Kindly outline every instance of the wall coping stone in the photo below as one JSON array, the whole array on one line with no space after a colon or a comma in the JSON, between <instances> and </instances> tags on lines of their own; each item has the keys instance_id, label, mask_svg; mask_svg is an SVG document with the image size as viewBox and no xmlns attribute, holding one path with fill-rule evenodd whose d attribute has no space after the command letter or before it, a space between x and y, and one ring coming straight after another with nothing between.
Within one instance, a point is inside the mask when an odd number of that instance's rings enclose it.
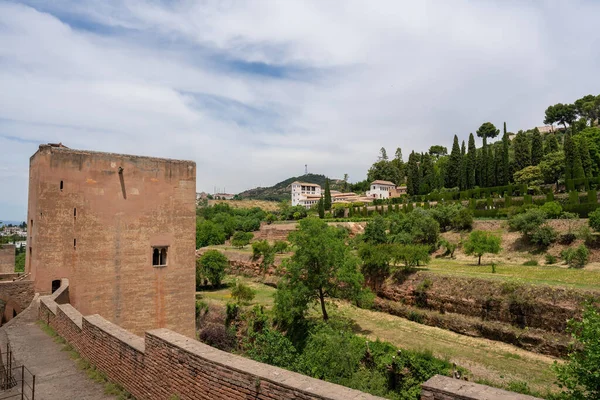
<instances>
[{"instance_id":1,"label":"wall coping stone","mask_svg":"<svg viewBox=\"0 0 600 400\"><path fill-rule=\"evenodd\" d=\"M422 385L423 392L427 391L437 393L441 393L452 399L469 400L542 400L532 396L520 394L471 382L455 379L439 375L435 375Z\"/></svg>"},{"instance_id":2,"label":"wall coping stone","mask_svg":"<svg viewBox=\"0 0 600 400\"><path fill-rule=\"evenodd\" d=\"M82 327L82 314L77 311L72 305L68 304L64 304L62 305L57 305L58 310L59 309L70 319L81 329Z\"/></svg>"},{"instance_id":3,"label":"wall coping stone","mask_svg":"<svg viewBox=\"0 0 600 400\"><path fill-rule=\"evenodd\" d=\"M259 378L290 389L304 391L328 399L353 399L360 400L381 399L381 398L362 392L286 370L219 350L210 346L167 329L162 328L148 331L146 335L153 336L178 347L182 350L193 355L201 357L209 361L238 372L255 376Z\"/></svg>"},{"instance_id":4,"label":"wall coping stone","mask_svg":"<svg viewBox=\"0 0 600 400\"><path fill-rule=\"evenodd\" d=\"M85 316L81 317L88 323L94 326L127 345L140 352L145 353L145 340L142 338L110 322L97 314L93 315ZM80 316L81 314L77 311Z\"/></svg>"}]
</instances>

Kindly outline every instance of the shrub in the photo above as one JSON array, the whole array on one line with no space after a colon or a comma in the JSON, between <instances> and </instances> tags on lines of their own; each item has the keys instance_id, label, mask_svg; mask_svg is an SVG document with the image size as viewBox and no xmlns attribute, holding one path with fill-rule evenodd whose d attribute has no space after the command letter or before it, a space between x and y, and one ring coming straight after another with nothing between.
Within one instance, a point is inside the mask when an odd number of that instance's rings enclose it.
<instances>
[{"instance_id":1,"label":"shrub","mask_svg":"<svg viewBox=\"0 0 600 400\"><path fill-rule=\"evenodd\" d=\"M211 245L217 245L225 243L226 237L223 227L211 221L198 221L196 227L196 248L205 247Z\"/></svg>"},{"instance_id":2,"label":"shrub","mask_svg":"<svg viewBox=\"0 0 600 400\"><path fill-rule=\"evenodd\" d=\"M254 236L253 233L249 232L236 231L233 236L231 242L232 246L240 248L242 248L250 243L250 242Z\"/></svg>"},{"instance_id":3,"label":"shrub","mask_svg":"<svg viewBox=\"0 0 600 400\"><path fill-rule=\"evenodd\" d=\"M207 279L214 287L219 287L223 278L225 275L225 270L228 266L228 261L227 257L217 250L207 250L196 262L196 282L198 286L203 279Z\"/></svg>"},{"instance_id":4,"label":"shrub","mask_svg":"<svg viewBox=\"0 0 600 400\"><path fill-rule=\"evenodd\" d=\"M535 259L531 259L523 263L524 266L538 266L538 261Z\"/></svg>"},{"instance_id":5,"label":"shrub","mask_svg":"<svg viewBox=\"0 0 600 400\"><path fill-rule=\"evenodd\" d=\"M568 245L575 241L576 237L577 236L573 233L566 233L559 236L558 241L559 243L564 245Z\"/></svg>"},{"instance_id":6,"label":"shrub","mask_svg":"<svg viewBox=\"0 0 600 400\"><path fill-rule=\"evenodd\" d=\"M248 356L256 361L292 370L295 368L295 362L298 356L295 348L290 340L277 330L267 328L251 335L249 347L247 351Z\"/></svg>"},{"instance_id":7,"label":"shrub","mask_svg":"<svg viewBox=\"0 0 600 400\"><path fill-rule=\"evenodd\" d=\"M543 225L534 230L530 238L531 242L539 246L546 247L555 241L558 235L556 231L548 225Z\"/></svg>"},{"instance_id":8,"label":"shrub","mask_svg":"<svg viewBox=\"0 0 600 400\"><path fill-rule=\"evenodd\" d=\"M590 213L589 214L589 225L594 231L599 232L600 232L600 209L596 209L596 210Z\"/></svg>"},{"instance_id":9,"label":"shrub","mask_svg":"<svg viewBox=\"0 0 600 400\"><path fill-rule=\"evenodd\" d=\"M556 263L558 258L550 254L546 254L545 257L545 262L547 265L551 265Z\"/></svg>"},{"instance_id":10,"label":"shrub","mask_svg":"<svg viewBox=\"0 0 600 400\"><path fill-rule=\"evenodd\" d=\"M208 323L200 332L199 339L203 342L209 345L228 352L233 350L236 346L236 342L235 335L222 324Z\"/></svg>"},{"instance_id":11,"label":"shrub","mask_svg":"<svg viewBox=\"0 0 600 400\"><path fill-rule=\"evenodd\" d=\"M544 204L539 208L546 213L549 219L550 218L557 218L561 215L562 211L562 207L559 203L555 201L551 201Z\"/></svg>"},{"instance_id":12,"label":"shrub","mask_svg":"<svg viewBox=\"0 0 600 400\"><path fill-rule=\"evenodd\" d=\"M285 241L275 241L272 247L274 252L279 253L284 253L288 248L289 247L287 242Z\"/></svg>"},{"instance_id":13,"label":"shrub","mask_svg":"<svg viewBox=\"0 0 600 400\"><path fill-rule=\"evenodd\" d=\"M231 296L240 304L247 304L251 302L254 298L257 292L244 283L237 281L231 291Z\"/></svg>"},{"instance_id":14,"label":"shrub","mask_svg":"<svg viewBox=\"0 0 600 400\"><path fill-rule=\"evenodd\" d=\"M573 268L580 268L584 267L587 263L589 258L589 251L586 246L583 244L576 248L570 248L566 249L561 252L561 256L568 265Z\"/></svg>"},{"instance_id":15,"label":"shrub","mask_svg":"<svg viewBox=\"0 0 600 400\"><path fill-rule=\"evenodd\" d=\"M196 319L198 319L204 316L208 313L209 309L208 304L205 302L201 300L196 300L195 307L195 313Z\"/></svg>"},{"instance_id":16,"label":"shrub","mask_svg":"<svg viewBox=\"0 0 600 400\"><path fill-rule=\"evenodd\" d=\"M469 208L461 207L452 220L452 225L454 229L463 230L468 230L472 229L473 221L473 213Z\"/></svg>"},{"instance_id":17,"label":"shrub","mask_svg":"<svg viewBox=\"0 0 600 400\"><path fill-rule=\"evenodd\" d=\"M534 231L543 225L546 219L547 215L543 210L533 208L528 210L521 214L514 215L509 221L509 225L511 229L521 232L524 236L529 237L533 234Z\"/></svg>"}]
</instances>

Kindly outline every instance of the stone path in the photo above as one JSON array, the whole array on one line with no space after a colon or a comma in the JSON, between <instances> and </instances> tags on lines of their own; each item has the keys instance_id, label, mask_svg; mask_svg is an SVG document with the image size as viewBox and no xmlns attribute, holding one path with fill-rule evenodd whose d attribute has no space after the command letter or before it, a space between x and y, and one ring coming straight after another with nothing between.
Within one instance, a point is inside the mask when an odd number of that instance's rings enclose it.
<instances>
[{"instance_id":1,"label":"stone path","mask_svg":"<svg viewBox=\"0 0 600 400\"><path fill-rule=\"evenodd\" d=\"M74 361L70 359L68 353L62 350L63 345L56 342L40 328L36 321L37 307L32 306L0 329L5 331L6 337L10 343L15 358L18 364L24 364L36 377L36 383L35 400L71 399L84 400L114 400L115 396L104 395L104 386L89 379L84 371L78 369ZM0 399L4 393L0 392Z\"/></svg>"}]
</instances>

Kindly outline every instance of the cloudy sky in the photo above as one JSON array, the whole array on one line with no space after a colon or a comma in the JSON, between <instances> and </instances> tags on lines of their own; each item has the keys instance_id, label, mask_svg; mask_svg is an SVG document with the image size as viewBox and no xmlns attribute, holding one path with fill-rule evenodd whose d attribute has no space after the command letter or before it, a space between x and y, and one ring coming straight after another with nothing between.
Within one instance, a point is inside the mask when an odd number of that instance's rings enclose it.
<instances>
[{"instance_id":1,"label":"cloudy sky","mask_svg":"<svg viewBox=\"0 0 600 400\"><path fill-rule=\"evenodd\" d=\"M352 181L362 180L383 145L391 155L400 146L406 158L411 150L424 151L432 144L450 145L454 133L463 140L483 122L490 120L499 127L506 120L511 131L542 124L544 108L556 102L570 102L588 93L600 93L600 33L597 29L600 1L399 1L305 0L241 1L35 0L20 2L0 1L0 219L26 219L28 160L40 143L59 142L74 148L196 160L198 191L213 191L215 186L234 193L256 186L269 186L288 177L302 174L307 163L311 172L339 177L348 172Z\"/></svg>"}]
</instances>

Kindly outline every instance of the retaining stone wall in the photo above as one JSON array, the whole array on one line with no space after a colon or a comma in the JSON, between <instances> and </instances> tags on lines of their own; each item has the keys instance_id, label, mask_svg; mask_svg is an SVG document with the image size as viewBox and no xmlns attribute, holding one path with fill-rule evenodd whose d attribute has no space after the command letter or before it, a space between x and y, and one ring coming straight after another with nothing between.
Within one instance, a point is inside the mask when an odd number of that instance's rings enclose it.
<instances>
[{"instance_id":1,"label":"retaining stone wall","mask_svg":"<svg viewBox=\"0 0 600 400\"><path fill-rule=\"evenodd\" d=\"M436 375L422 385L421 400L542 400L535 397L515 393L478 384Z\"/></svg>"}]
</instances>

